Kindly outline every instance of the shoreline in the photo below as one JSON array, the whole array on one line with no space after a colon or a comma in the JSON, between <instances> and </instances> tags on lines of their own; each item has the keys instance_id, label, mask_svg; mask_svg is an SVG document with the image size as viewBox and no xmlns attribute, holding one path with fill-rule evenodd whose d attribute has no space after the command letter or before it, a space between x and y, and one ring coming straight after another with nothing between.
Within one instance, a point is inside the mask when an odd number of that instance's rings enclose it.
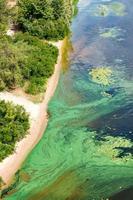
<instances>
[{"instance_id":1,"label":"shoreline","mask_svg":"<svg viewBox=\"0 0 133 200\"><path fill-rule=\"evenodd\" d=\"M10 185L15 174L19 169L26 158L30 152L35 146L39 141L43 135L48 123L48 116L47 112L48 104L54 93L56 89L60 75L61 68L62 62L62 50L64 42L64 40L56 42L50 42L58 48L59 52L58 58L57 60L57 64L55 64L55 67L53 75L49 78L47 84L46 89L43 100L40 104L35 104L27 99L23 96L16 96L11 93L6 92L1 95L0 93L0 100L11 101L15 104L23 105L26 110L27 111L28 111L30 115L31 125L29 132L26 136L26 137L16 144L16 148L14 154L11 155L3 160L0 164L0 175L3 180L5 184L2 188L3 189L9 186ZM33 104L35 108L35 112L33 114L32 111L31 104ZM25 105L26 103L29 104L27 109ZM16 102L12 99L15 98L18 100ZM24 105L24 101L25 99L25 103ZM31 107L31 110L27 110L30 109Z\"/></svg>"}]
</instances>

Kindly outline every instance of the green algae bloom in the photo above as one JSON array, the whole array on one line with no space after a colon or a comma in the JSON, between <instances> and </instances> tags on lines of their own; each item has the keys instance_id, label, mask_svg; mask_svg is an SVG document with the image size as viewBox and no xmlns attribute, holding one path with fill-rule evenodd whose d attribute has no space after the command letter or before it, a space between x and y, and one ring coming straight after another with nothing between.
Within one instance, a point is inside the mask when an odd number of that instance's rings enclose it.
<instances>
[{"instance_id":1,"label":"green algae bloom","mask_svg":"<svg viewBox=\"0 0 133 200\"><path fill-rule=\"evenodd\" d=\"M132 147L132 143L131 141L121 137L117 137L107 136L106 138L105 136L105 141L101 143L101 146L100 146L98 151L103 154L117 161L119 160L120 161L124 160L126 161L132 158L131 154L127 154L126 156L120 157L119 156L120 152L121 154L121 148L130 148Z\"/></svg>"},{"instance_id":2,"label":"green algae bloom","mask_svg":"<svg viewBox=\"0 0 133 200\"><path fill-rule=\"evenodd\" d=\"M116 27L112 27L114 28L109 28L101 29L100 32L100 36L104 38L115 38L119 36L121 31L122 30Z\"/></svg>"},{"instance_id":3,"label":"green algae bloom","mask_svg":"<svg viewBox=\"0 0 133 200\"><path fill-rule=\"evenodd\" d=\"M113 3L105 4L100 4L95 6L92 10L92 14L95 16L100 16L105 17L111 15L120 16L124 16L126 14L125 9L125 5L123 3L119 2L111 2Z\"/></svg>"},{"instance_id":4,"label":"green algae bloom","mask_svg":"<svg viewBox=\"0 0 133 200\"><path fill-rule=\"evenodd\" d=\"M126 14L125 11L125 5L123 3L117 2L113 2L110 6L110 8L111 12L118 16L124 16Z\"/></svg>"},{"instance_id":5,"label":"green algae bloom","mask_svg":"<svg viewBox=\"0 0 133 200\"><path fill-rule=\"evenodd\" d=\"M110 68L106 67L101 67L99 68L100 67L92 69L89 73L90 76L91 74L92 81L97 82L95 83L101 84L105 86L108 86L111 82L110 78L112 74L112 70Z\"/></svg>"},{"instance_id":6,"label":"green algae bloom","mask_svg":"<svg viewBox=\"0 0 133 200\"><path fill-rule=\"evenodd\" d=\"M109 15L109 10L108 6L104 5L99 5L96 9L95 13L93 14L96 16L104 16L102 17L106 16L105 17Z\"/></svg>"}]
</instances>

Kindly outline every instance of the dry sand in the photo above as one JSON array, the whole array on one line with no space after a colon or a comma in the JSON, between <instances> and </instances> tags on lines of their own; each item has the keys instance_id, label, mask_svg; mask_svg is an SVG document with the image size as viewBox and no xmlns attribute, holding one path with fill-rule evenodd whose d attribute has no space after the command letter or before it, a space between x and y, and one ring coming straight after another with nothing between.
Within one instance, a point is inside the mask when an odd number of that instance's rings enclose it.
<instances>
[{"instance_id":1,"label":"dry sand","mask_svg":"<svg viewBox=\"0 0 133 200\"><path fill-rule=\"evenodd\" d=\"M14 154L9 156L0 163L0 175L5 183L5 187L9 185L14 175L21 166L28 154L38 142L41 138L47 126L48 120L47 109L49 101L53 95L55 90L58 83L59 78L60 74L61 66L62 53L63 41L58 41L60 42L52 43L59 48L59 54L57 64L55 65L55 69L53 74L49 79L47 84L47 88L42 103L36 104L29 100L24 96L17 96L11 93L5 92L0 93L0 99L3 100L7 101L11 101L15 104L22 105L30 115L31 129L30 127L29 134L24 139L16 144L16 149Z\"/></svg>"},{"instance_id":2,"label":"dry sand","mask_svg":"<svg viewBox=\"0 0 133 200\"><path fill-rule=\"evenodd\" d=\"M7 3L8 7L11 8L12 8L16 5L17 1L15 0L8 0Z\"/></svg>"}]
</instances>

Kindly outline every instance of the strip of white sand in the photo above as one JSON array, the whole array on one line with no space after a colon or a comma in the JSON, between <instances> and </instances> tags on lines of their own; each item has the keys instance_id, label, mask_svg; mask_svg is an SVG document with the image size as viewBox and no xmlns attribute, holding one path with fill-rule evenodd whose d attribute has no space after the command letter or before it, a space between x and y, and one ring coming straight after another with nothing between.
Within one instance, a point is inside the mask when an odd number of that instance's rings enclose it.
<instances>
[{"instance_id":1,"label":"strip of white sand","mask_svg":"<svg viewBox=\"0 0 133 200\"><path fill-rule=\"evenodd\" d=\"M29 131L29 134L21 141L17 143L15 153L11 155L5 159L0 164L0 175L5 183L5 187L7 187L10 183L14 175L21 166L28 154L38 142L41 138L47 125L48 119L47 113L47 109L49 101L53 95L59 80L60 73L61 67L62 51L63 41L59 41L59 42L53 44L58 47L59 51L59 54L57 64L55 65L55 69L53 74L49 79L47 84L47 88L42 103L36 104L35 104L23 96L17 96L11 93L5 92L0 93L0 100L10 101L16 104L24 106L24 107L29 114L30 115L31 127Z\"/></svg>"}]
</instances>

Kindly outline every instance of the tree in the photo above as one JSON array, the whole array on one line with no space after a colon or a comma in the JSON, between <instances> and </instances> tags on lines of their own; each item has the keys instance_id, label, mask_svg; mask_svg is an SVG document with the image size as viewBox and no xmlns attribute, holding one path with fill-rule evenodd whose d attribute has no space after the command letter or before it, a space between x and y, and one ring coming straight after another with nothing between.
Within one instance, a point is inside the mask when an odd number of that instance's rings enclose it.
<instances>
[{"instance_id":1,"label":"tree","mask_svg":"<svg viewBox=\"0 0 133 200\"><path fill-rule=\"evenodd\" d=\"M72 7L71 0L19 0L18 3L18 17L17 22L24 32L28 32L32 35L39 36L37 37L53 40L63 39L69 32L69 28L72 15Z\"/></svg>"},{"instance_id":2,"label":"tree","mask_svg":"<svg viewBox=\"0 0 133 200\"><path fill-rule=\"evenodd\" d=\"M0 90L4 90L7 89L11 90L17 87L22 87L26 85L28 85L26 89L27 92L34 94L36 94L43 91L46 81L52 74L54 70L54 66L57 60L58 54L58 49L52 45L44 42L37 38L29 35L28 33L22 34L24 33L18 33L12 39L5 36L2 38L0 38L0 81L1 85L0 86ZM35 87L39 88L36 91ZM39 80L40 77L40 82Z\"/></svg>"},{"instance_id":3,"label":"tree","mask_svg":"<svg viewBox=\"0 0 133 200\"><path fill-rule=\"evenodd\" d=\"M15 143L24 137L28 133L29 125L29 116L25 111L25 109L21 106L15 106L11 103L7 103L4 101L0 101L0 161L2 160L14 151L15 147Z\"/></svg>"},{"instance_id":4,"label":"tree","mask_svg":"<svg viewBox=\"0 0 133 200\"><path fill-rule=\"evenodd\" d=\"M6 1L4 0L0 0L0 34L1 36L4 32L5 34L6 26L7 28L8 18L8 10L6 6Z\"/></svg>"}]
</instances>

